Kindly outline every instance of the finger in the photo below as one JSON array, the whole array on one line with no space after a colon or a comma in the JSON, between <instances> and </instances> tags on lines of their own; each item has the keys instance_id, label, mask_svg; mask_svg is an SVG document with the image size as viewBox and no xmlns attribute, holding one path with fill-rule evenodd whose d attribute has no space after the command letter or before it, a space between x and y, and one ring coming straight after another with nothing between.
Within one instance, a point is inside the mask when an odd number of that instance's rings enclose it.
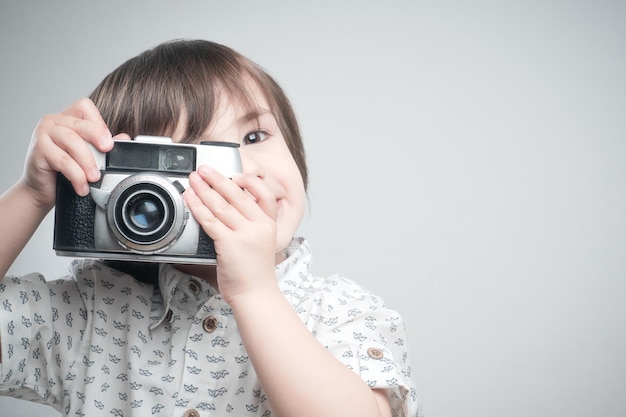
<instances>
[{"instance_id":1,"label":"finger","mask_svg":"<svg viewBox=\"0 0 626 417\"><path fill-rule=\"evenodd\" d=\"M90 98L85 97L77 100L64 110L62 113L65 114L84 119L88 119L96 121L100 121L101 124L105 124L99 111L97 107Z\"/></svg>"},{"instance_id":2,"label":"finger","mask_svg":"<svg viewBox=\"0 0 626 417\"><path fill-rule=\"evenodd\" d=\"M116 135L113 138L114 141L120 140L121 141L129 141L133 139L126 133L120 133Z\"/></svg>"},{"instance_id":3,"label":"finger","mask_svg":"<svg viewBox=\"0 0 626 417\"><path fill-rule=\"evenodd\" d=\"M265 193L258 191L256 196L250 193L236 182L226 177L210 167L205 166L201 166L198 171L202 178L228 202L232 206L247 219L253 221L257 221L264 220L267 214L263 210L259 210L259 206L256 198L260 196L269 196L269 199L275 199L267 186L259 179L262 182L256 184L259 189L265 187Z\"/></svg>"},{"instance_id":4,"label":"finger","mask_svg":"<svg viewBox=\"0 0 626 417\"><path fill-rule=\"evenodd\" d=\"M52 116L48 124L43 124L43 126L48 126L48 129L52 129L55 127L65 128L74 132L84 141L88 142L95 146L100 152L108 152L113 146L113 139L107 127L91 120L77 118L77 117L61 114Z\"/></svg>"},{"instance_id":5,"label":"finger","mask_svg":"<svg viewBox=\"0 0 626 417\"><path fill-rule=\"evenodd\" d=\"M45 157L51 167L65 175L67 171L73 171L76 164L83 171L83 175L88 181L92 182L97 181L100 177L100 172L95 162L93 155L92 150L83 139L76 131L63 126L56 126L48 132L49 140L43 140L42 143ZM72 175L78 179L76 175Z\"/></svg>"},{"instance_id":6,"label":"finger","mask_svg":"<svg viewBox=\"0 0 626 417\"><path fill-rule=\"evenodd\" d=\"M74 158L63 149L58 146L51 140L42 140L39 145L41 151L40 153L41 157L33 160L33 163L42 171L52 170L62 173L72 184L75 191L78 195L84 196L89 193L88 178L83 168L78 164Z\"/></svg>"},{"instance_id":7,"label":"finger","mask_svg":"<svg viewBox=\"0 0 626 417\"><path fill-rule=\"evenodd\" d=\"M247 219L239 210L236 206L231 203L227 198L222 195L222 191L213 187L197 172L192 172L189 177L189 181L190 185L206 207L210 210L212 214L231 230L235 230L243 224ZM244 192L235 185L231 183L230 185L235 188L235 192L239 193L243 197Z\"/></svg>"},{"instance_id":8,"label":"finger","mask_svg":"<svg viewBox=\"0 0 626 417\"><path fill-rule=\"evenodd\" d=\"M236 175L232 179L240 188L244 189L249 193L266 215L275 220L277 216L278 209L276 196L274 193L262 179L254 175Z\"/></svg>"},{"instance_id":9,"label":"finger","mask_svg":"<svg viewBox=\"0 0 626 417\"><path fill-rule=\"evenodd\" d=\"M194 218L201 226L207 235L208 235L214 240L218 240L221 235L229 229L216 217L197 194L193 188L188 188L183 194L186 203Z\"/></svg>"},{"instance_id":10,"label":"finger","mask_svg":"<svg viewBox=\"0 0 626 417\"><path fill-rule=\"evenodd\" d=\"M86 140L91 143L102 152L108 151L112 146L112 135L98 109L92 101L86 97L77 101L60 114L70 117L67 119L72 121L79 134Z\"/></svg>"}]
</instances>

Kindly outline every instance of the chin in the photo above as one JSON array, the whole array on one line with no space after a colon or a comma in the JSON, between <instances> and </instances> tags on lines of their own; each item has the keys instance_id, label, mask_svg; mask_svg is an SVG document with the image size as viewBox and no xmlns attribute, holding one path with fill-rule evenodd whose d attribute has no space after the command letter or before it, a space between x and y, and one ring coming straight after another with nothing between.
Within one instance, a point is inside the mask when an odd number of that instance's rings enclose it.
<instances>
[{"instance_id":1,"label":"chin","mask_svg":"<svg viewBox=\"0 0 626 417\"><path fill-rule=\"evenodd\" d=\"M284 236L278 235L277 238L275 252L278 260L279 255L283 256L282 255L284 251L289 245L292 239L292 236Z\"/></svg>"},{"instance_id":2,"label":"chin","mask_svg":"<svg viewBox=\"0 0 626 417\"><path fill-rule=\"evenodd\" d=\"M293 239L296 235L297 230L301 223L304 217L304 208L290 206L290 210L282 210L278 212L277 221L276 253L281 254L290 244Z\"/></svg>"}]
</instances>

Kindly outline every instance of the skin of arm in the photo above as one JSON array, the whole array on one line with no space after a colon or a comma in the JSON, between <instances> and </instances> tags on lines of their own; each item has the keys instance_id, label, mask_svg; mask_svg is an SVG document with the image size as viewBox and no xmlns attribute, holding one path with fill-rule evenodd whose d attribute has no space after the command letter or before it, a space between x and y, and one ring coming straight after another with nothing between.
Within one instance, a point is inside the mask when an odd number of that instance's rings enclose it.
<instances>
[{"instance_id":1,"label":"skin of arm","mask_svg":"<svg viewBox=\"0 0 626 417\"><path fill-rule=\"evenodd\" d=\"M0 197L0 230L4 243L0 249L0 276L4 276L45 216L55 206L56 176L59 171L68 178L79 195L87 195L89 191L88 182L97 181L101 176L87 143L92 143L99 151L108 152L113 146L113 138L98 110L91 100L85 98L77 101L61 113L43 116L33 133L27 154L23 175L17 183ZM121 135L115 139L127 139L129 135Z\"/></svg>"},{"instance_id":2,"label":"skin of arm","mask_svg":"<svg viewBox=\"0 0 626 417\"><path fill-rule=\"evenodd\" d=\"M390 409L386 394L381 391L372 391L357 375L329 353L314 337L304 325L291 306L277 287L274 289L261 292L240 294L230 300L243 340L253 365L272 405L280 416L391 416Z\"/></svg>"},{"instance_id":3,"label":"skin of arm","mask_svg":"<svg viewBox=\"0 0 626 417\"><path fill-rule=\"evenodd\" d=\"M0 196L0 236L3 236L4 243L0 247L0 280L4 276L50 209L51 207L41 206L33 197L28 187L22 182L18 182L12 187Z\"/></svg>"}]
</instances>

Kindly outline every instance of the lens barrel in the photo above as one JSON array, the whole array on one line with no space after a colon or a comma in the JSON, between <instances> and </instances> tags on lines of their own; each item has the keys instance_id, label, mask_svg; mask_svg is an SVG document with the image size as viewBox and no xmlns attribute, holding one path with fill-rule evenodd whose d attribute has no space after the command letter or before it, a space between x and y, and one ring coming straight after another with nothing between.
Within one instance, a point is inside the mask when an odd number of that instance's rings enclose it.
<instances>
[{"instance_id":1,"label":"lens barrel","mask_svg":"<svg viewBox=\"0 0 626 417\"><path fill-rule=\"evenodd\" d=\"M169 233L174 222L173 211L173 202L166 190L152 184L135 184L124 191L116 202L115 215L115 225L127 239L138 244L154 244L158 242Z\"/></svg>"},{"instance_id":2,"label":"lens barrel","mask_svg":"<svg viewBox=\"0 0 626 417\"><path fill-rule=\"evenodd\" d=\"M107 220L111 230L121 245L139 253L154 253L164 250L174 242L183 231L186 220L184 213L184 205L181 193L168 178L158 174L142 173L127 177L112 190L107 210Z\"/></svg>"}]
</instances>

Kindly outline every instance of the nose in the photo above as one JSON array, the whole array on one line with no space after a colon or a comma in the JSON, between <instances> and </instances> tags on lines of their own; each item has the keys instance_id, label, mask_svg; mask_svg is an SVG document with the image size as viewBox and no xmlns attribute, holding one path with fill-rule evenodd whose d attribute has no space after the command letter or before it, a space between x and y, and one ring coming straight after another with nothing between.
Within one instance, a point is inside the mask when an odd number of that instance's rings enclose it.
<instances>
[{"instance_id":1,"label":"nose","mask_svg":"<svg viewBox=\"0 0 626 417\"><path fill-rule=\"evenodd\" d=\"M244 174L249 174L254 175L262 179L265 178L265 172L258 160L252 155L244 150L240 150L240 154L242 162L242 169Z\"/></svg>"}]
</instances>

